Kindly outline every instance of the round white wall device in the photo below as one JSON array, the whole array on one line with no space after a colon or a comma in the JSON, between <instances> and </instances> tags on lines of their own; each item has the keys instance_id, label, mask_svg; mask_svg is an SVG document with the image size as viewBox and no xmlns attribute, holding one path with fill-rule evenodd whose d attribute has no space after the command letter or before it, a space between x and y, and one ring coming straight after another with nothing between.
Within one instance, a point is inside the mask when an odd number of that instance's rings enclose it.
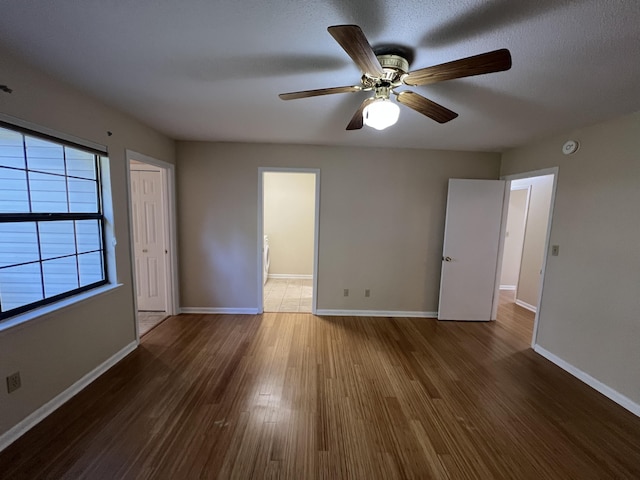
<instances>
[{"instance_id":1,"label":"round white wall device","mask_svg":"<svg viewBox=\"0 0 640 480\"><path fill-rule=\"evenodd\" d=\"M562 150L563 154L568 155L575 153L578 150L579 144L577 141L573 140L568 140L570 141L565 142L562 148Z\"/></svg>"}]
</instances>

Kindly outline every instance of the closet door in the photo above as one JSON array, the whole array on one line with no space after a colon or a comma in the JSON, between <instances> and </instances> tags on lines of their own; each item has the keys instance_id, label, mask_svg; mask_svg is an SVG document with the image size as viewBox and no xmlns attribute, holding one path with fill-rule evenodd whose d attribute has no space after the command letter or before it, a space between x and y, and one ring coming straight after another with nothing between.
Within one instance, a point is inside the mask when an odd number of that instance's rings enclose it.
<instances>
[{"instance_id":1,"label":"closet door","mask_svg":"<svg viewBox=\"0 0 640 480\"><path fill-rule=\"evenodd\" d=\"M160 171L131 171L132 206L134 235L138 310L149 311L166 311L165 261L164 230L162 211L162 200L161 175Z\"/></svg>"}]
</instances>

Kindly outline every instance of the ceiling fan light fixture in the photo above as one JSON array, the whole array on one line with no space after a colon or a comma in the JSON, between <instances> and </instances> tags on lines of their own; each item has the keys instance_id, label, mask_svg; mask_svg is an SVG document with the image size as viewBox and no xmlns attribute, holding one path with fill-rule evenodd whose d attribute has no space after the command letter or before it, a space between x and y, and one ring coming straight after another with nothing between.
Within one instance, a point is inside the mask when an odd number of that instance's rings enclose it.
<instances>
[{"instance_id":1,"label":"ceiling fan light fixture","mask_svg":"<svg viewBox=\"0 0 640 480\"><path fill-rule=\"evenodd\" d=\"M400 111L399 106L386 98L378 98L367 105L363 112L363 120L364 124L378 130L382 130L394 125L398 120Z\"/></svg>"},{"instance_id":2,"label":"ceiling fan light fixture","mask_svg":"<svg viewBox=\"0 0 640 480\"><path fill-rule=\"evenodd\" d=\"M376 93L371 97L364 99L352 117L346 128L347 131L358 130L366 125L381 131L396 123L399 117L399 106L389 101L391 93L395 95L397 102L441 124L446 123L456 118L458 114L417 93L407 90L396 93L395 89L404 85L415 86L424 85L467 77L509 70L512 65L511 55L508 49L500 49L412 71L408 71L413 57L413 49L399 45L380 45L374 50L360 27L356 25L335 25L327 28L330 34L360 69L362 74L359 85L318 89L285 93L278 96L283 100L289 100L349 92L372 91Z\"/></svg>"}]
</instances>

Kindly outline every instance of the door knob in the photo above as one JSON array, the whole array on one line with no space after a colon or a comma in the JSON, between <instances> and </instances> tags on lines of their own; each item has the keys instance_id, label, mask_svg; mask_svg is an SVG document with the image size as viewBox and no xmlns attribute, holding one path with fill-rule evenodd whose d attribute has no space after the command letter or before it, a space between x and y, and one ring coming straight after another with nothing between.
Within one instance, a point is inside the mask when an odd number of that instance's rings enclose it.
<instances>
[{"instance_id":1,"label":"door knob","mask_svg":"<svg viewBox=\"0 0 640 480\"><path fill-rule=\"evenodd\" d=\"M447 257L443 257L443 260L447 262L451 262L452 260L452 258L448 256Z\"/></svg>"}]
</instances>

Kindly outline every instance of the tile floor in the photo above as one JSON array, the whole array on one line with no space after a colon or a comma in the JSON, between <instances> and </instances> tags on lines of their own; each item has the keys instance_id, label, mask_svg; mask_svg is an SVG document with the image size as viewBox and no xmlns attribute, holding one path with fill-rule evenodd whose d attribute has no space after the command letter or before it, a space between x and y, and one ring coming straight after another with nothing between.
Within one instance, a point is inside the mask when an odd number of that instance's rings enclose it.
<instances>
[{"instance_id":1,"label":"tile floor","mask_svg":"<svg viewBox=\"0 0 640 480\"><path fill-rule=\"evenodd\" d=\"M169 316L164 312L156 312L138 311L137 317L138 321L139 335L142 336L164 320Z\"/></svg>"},{"instance_id":2,"label":"tile floor","mask_svg":"<svg viewBox=\"0 0 640 480\"><path fill-rule=\"evenodd\" d=\"M310 313L312 309L312 291L313 279L292 279L270 278L264 286L264 312L305 312Z\"/></svg>"}]
</instances>

